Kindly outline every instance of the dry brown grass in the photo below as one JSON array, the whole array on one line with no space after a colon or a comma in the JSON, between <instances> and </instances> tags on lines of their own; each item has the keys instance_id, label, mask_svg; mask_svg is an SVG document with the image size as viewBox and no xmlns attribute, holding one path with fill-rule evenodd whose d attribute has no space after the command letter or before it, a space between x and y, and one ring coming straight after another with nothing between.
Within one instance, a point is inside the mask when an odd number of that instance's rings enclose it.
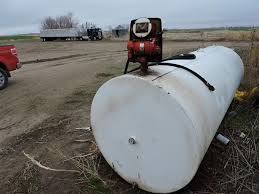
<instances>
[{"instance_id":1,"label":"dry brown grass","mask_svg":"<svg viewBox=\"0 0 259 194\"><path fill-rule=\"evenodd\" d=\"M241 30L243 31L233 30L202 30L192 31L188 32L188 30L180 33L179 32L169 31L164 33L164 39L168 40L179 41L204 41L208 42L231 41L250 41L252 37L252 33L251 32L255 31L254 37L254 41L259 41L259 29L255 29L251 28L253 29Z\"/></svg>"},{"instance_id":2,"label":"dry brown grass","mask_svg":"<svg viewBox=\"0 0 259 194\"><path fill-rule=\"evenodd\" d=\"M59 151L56 152L63 158L65 163L69 162L74 169L79 172L77 178L76 183L80 189L82 193L90 193L88 194L96 193L105 194L109 193L113 193L112 188L117 184L117 180L112 178L116 174L113 171L105 161L100 152L94 140L93 141L92 131L82 130L82 133L75 142L87 144L86 148L86 152L72 157L69 157ZM81 130L80 128L76 130ZM84 137L84 139L81 138Z\"/></svg>"},{"instance_id":3,"label":"dry brown grass","mask_svg":"<svg viewBox=\"0 0 259 194\"><path fill-rule=\"evenodd\" d=\"M229 137L231 141L227 147L214 140L211 145L204 159L196 176L193 181L188 187L191 190L196 193L258 193L259 189L259 135L259 111L253 108L249 102L244 103L234 102L230 110L220 128L221 133ZM241 136L242 133L246 135Z\"/></svg>"},{"instance_id":4,"label":"dry brown grass","mask_svg":"<svg viewBox=\"0 0 259 194\"><path fill-rule=\"evenodd\" d=\"M244 80L247 81L248 86L246 87L250 88L255 87L259 85L259 45L256 41L256 32L255 29L252 33L251 31L251 41L248 54L245 63L246 64L245 71L246 69L245 76L246 76Z\"/></svg>"},{"instance_id":5,"label":"dry brown grass","mask_svg":"<svg viewBox=\"0 0 259 194\"><path fill-rule=\"evenodd\" d=\"M254 31L250 33L251 40L250 38L250 40L249 47L236 48L237 53L240 55L244 63L245 67L245 75L240 88L242 90L249 90L255 87L259 86L259 42L257 41L256 40L256 31Z\"/></svg>"},{"instance_id":6,"label":"dry brown grass","mask_svg":"<svg viewBox=\"0 0 259 194\"><path fill-rule=\"evenodd\" d=\"M239 39L237 40L244 41L259 41L259 31L257 29L253 28L249 31L247 31L239 32Z\"/></svg>"}]
</instances>

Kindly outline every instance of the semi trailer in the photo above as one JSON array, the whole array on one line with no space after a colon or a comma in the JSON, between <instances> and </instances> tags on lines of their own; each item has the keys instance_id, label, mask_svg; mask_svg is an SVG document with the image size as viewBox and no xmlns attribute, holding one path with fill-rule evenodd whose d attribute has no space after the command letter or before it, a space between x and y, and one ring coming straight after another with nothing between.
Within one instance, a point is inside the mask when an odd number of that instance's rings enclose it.
<instances>
[{"instance_id":1,"label":"semi trailer","mask_svg":"<svg viewBox=\"0 0 259 194\"><path fill-rule=\"evenodd\" d=\"M51 29L41 30L40 33L40 37L44 43L44 41L65 40L102 40L103 36L102 31L100 28L93 28L85 30L81 30L80 28L69 28L67 29Z\"/></svg>"}]
</instances>

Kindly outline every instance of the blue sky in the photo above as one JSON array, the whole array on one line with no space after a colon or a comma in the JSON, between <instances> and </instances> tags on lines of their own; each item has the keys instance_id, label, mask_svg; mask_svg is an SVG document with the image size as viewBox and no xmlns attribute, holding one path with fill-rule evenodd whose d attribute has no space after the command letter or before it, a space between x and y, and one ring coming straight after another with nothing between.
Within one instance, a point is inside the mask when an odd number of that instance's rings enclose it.
<instances>
[{"instance_id":1,"label":"blue sky","mask_svg":"<svg viewBox=\"0 0 259 194\"><path fill-rule=\"evenodd\" d=\"M132 19L140 17L162 17L165 28L195 28L237 26L259 26L259 0L161 0L157 1L145 0L100 0L96 1L80 0L5 0L1 2L0 23L0 35L36 32L39 32L41 22L44 17L61 15L70 12L74 13L76 19L80 22L90 21L105 29L109 26L115 26L119 24L126 24Z\"/></svg>"}]
</instances>

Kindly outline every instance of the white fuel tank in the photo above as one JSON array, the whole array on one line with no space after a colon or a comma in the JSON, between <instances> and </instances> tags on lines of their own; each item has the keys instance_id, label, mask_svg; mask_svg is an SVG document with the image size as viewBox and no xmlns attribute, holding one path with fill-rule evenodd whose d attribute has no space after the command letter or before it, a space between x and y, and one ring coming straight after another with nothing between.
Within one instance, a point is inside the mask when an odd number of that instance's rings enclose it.
<instances>
[{"instance_id":1,"label":"white fuel tank","mask_svg":"<svg viewBox=\"0 0 259 194\"><path fill-rule=\"evenodd\" d=\"M244 73L244 68L242 60L233 50L220 46L213 46L193 52L197 58L193 60L175 60L165 61L169 63L183 65L196 72L214 86L215 91L210 91L202 81L186 70L170 66L151 66L149 75L142 75L138 73L129 74L114 78L103 85L96 94L93 101L91 111L91 125L98 146L104 157L113 169L128 182L133 184L146 191L157 193L167 193L176 191L187 185L193 178L230 105L236 90L239 86Z\"/></svg>"}]
</instances>

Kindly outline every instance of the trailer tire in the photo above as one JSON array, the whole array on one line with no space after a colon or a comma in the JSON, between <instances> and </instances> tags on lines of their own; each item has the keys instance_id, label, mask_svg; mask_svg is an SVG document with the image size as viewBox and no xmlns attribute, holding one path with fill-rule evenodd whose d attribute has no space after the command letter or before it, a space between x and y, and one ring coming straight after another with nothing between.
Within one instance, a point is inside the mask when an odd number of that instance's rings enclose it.
<instances>
[{"instance_id":1,"label":"trailer tire","mask_svg":"<svg viewBox=\"0 0 259 194\"><path fill-rule=\"evenodd\" d=\"M4 69L0 68L0 90L5 89L8 85L8 74Z\"/></svg>"}]
</instances>

